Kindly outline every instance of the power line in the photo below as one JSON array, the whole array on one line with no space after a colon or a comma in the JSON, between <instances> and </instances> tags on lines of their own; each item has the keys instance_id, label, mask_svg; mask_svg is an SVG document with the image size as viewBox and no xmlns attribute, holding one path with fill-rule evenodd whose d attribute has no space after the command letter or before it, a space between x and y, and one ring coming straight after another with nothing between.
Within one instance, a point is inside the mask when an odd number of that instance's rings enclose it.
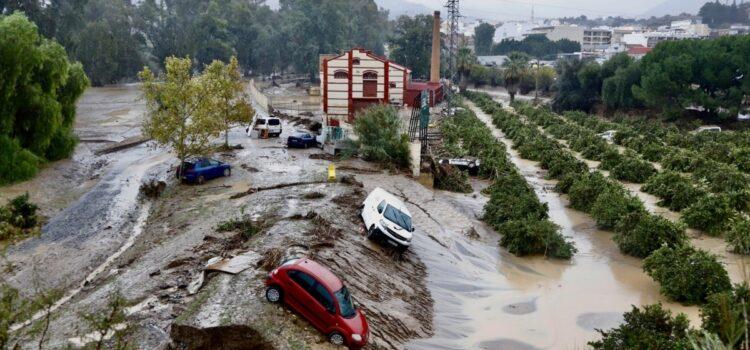
<instances>
[{"instance_id":1,"label":"power line","mask_svg":"<svg viewBox=\"0 0 750 350\"><path fill-rule=\"evenodd\" d=\"M445 7L447 8L449 29L448 27L449 35L449 52L448 73L451 89L455 80L454 57L456 49L458 31L459 19L461 17L459 9L459 0L447 0ZM447 105L450 110L452 103L451 95L452 91L447 91Z\"/></svg>"}]
</instances>

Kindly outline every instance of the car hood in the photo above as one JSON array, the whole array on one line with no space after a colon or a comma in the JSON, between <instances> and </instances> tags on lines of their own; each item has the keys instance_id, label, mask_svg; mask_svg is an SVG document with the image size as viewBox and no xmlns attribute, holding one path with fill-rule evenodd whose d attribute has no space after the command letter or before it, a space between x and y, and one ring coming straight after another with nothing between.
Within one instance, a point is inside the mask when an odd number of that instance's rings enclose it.
<instances>
[{"instance_id":1,"label":"car hood","mask_svg":"<svg viewBox=\"0 0 750 350\"><path fill-rule=\"evenodd\" d=\"M357 308L355 316L349 319L342 318L347 327L350 329L353 334L359 334L364 337L369 331L369 327L365 317L361 310L362 309Z\"/></svg>"},{"instance_id":2,"label":"car hood","mask_svg":"<svg viewBox=\"0 0 750 350\"><path fill-rule=\"evenodd\" d=\"M409 231L392 222L386 218L385 217L383 221L386 223L387 228L408 239L411 239L413 233Z\"/></svg>"}]
</instances>

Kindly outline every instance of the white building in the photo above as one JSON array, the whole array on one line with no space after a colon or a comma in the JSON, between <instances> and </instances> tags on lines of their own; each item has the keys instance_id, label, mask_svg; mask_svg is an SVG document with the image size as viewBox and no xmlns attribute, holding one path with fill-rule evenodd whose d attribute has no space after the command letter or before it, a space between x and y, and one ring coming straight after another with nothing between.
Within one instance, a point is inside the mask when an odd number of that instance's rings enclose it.
<instances>
[{"instance_id":1,"label":"white building","mask_svg":"<svg viewBox=\"0 0 750 350\"><path fill-rule=\"evenodd\" d=\"M354 49L339 55L321 55L321 63L320 76L323 107L324 112L329 118L343 120L352 121L356 111L377 103L403 105L411 71L405 67L364 49Z\"/></svg>"}]
</instances>

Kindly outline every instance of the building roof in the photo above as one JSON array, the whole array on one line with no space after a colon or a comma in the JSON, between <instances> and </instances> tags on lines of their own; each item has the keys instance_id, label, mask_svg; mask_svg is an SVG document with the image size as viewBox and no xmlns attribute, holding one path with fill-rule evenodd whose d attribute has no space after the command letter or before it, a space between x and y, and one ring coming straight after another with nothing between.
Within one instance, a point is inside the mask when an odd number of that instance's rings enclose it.
<instances>
[{"instance_id":1,"label":"building roof","mask_svg":"<svg viewBox=\"0 0 750 350\"><path fill-rule=\"evenodd\" d=\"M349 52L356 50L360 51L364 53L369 57L379 61L384 62L388 61L390 66L390 67L409 72L412 70L408 68L393 61L386 58L373 53L369 50L362 48L352 48L352 49L343 53L336 55L320 55L320 57L329 60L336 59L345 55Z\"/></svg>"},{"instance_id":2,"label":"building roof","mask_svg":"<svg viewBox=\"0 0 750 350\"><path fill-rule=\"evenodd\" d=\"M633 45L628 47L628 54L633 55L644 55L651 51L653 49L652 48L641 46L643 45Z\"/></svg>"},{"instance_id":3,"label":"building roof","mask_svg":"<svg viewBox=\"0 0 750 350\"><path fill-rule=\"evenodd\" d=\"M420 91L425 90L436 90L440 88L441 84L438 82L418 82L412 81L408 83L408 90L416 90Z\"/></svg>"}]
</instances>

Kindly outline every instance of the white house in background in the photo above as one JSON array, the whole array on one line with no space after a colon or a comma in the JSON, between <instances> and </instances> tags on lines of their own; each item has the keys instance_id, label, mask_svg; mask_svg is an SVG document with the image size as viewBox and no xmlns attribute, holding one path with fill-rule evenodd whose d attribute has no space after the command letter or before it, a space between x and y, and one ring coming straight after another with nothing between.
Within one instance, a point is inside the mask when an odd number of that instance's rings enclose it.
<instances>
[{"instance_id":1,"label":"white house in background","mask_svg":"<svg viewBox=\"0 0 750 350\"><path fill-rule=\"evenodd\" d=\"M493 56L477 56L477 61L482 65L489 67L498 67L502 66L504 62L508 59L508 56L504 55L495 55Z\"/></svg>"},{"instance_id":2,"label":"white house in background","mask_svg":"<svg viewBox=\"0 0 750 350\"><path fill-rule=\"evenodd\" d=\"M630 33L622 35L621 43L627 46L633 46L637 45L645 47L649 46L648 45L648 38L645 33Z\"/></svg>"},{"instance_id":3,"label":"white house in background","mask_svg":"<svg viewBox=\"0 0 750 350\"><path fill-rule=\"evenodd\" d=\"M369 51L360 48L356 48L339 55L320 55L320 76L323 110L329 119L337 119L343 121L352 121L356 111L363 109L370 105L380 103L388 104L403 105L407 87L410 80L411 70L405 67Z\"/></svg>"}]
</instances>

